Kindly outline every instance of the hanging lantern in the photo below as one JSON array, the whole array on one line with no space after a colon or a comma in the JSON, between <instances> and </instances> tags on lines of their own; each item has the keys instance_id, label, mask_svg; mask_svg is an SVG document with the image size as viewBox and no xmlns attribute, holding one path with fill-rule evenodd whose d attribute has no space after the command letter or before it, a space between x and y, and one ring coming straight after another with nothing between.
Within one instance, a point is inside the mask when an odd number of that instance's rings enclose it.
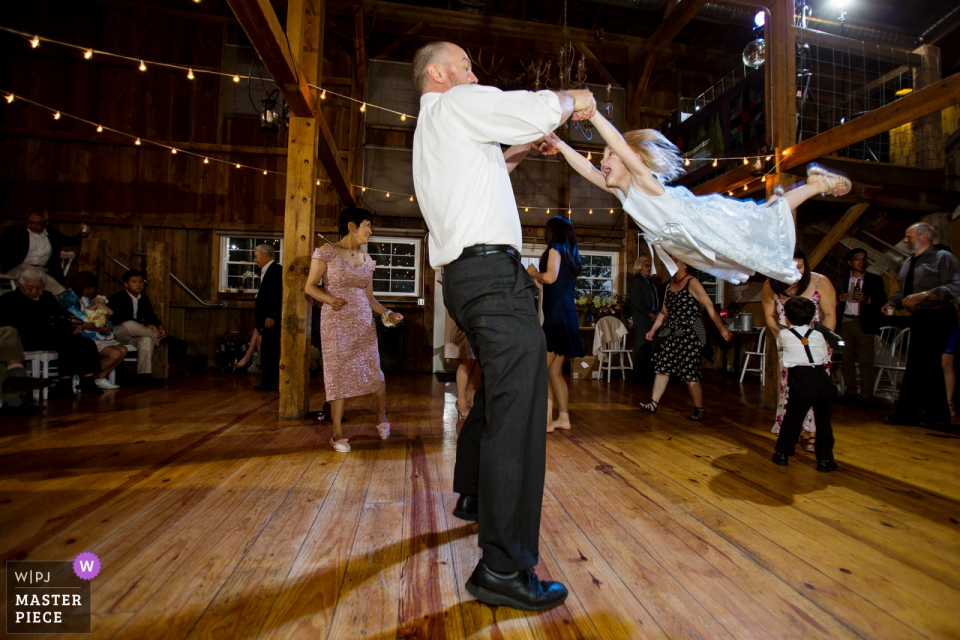
<instances>
[{"instance_id":1,"label":"hanging lantern","mask_svg":"<svg viewBox=\"0 0 960 640\"><path fill-rule=\"evenodd\" d=\"M276 133L279 129L279 122L281 117L277 109L276 100L269 96L263 99L260 111L260 130L269 133Z\"/></svg>"}]
</instances>

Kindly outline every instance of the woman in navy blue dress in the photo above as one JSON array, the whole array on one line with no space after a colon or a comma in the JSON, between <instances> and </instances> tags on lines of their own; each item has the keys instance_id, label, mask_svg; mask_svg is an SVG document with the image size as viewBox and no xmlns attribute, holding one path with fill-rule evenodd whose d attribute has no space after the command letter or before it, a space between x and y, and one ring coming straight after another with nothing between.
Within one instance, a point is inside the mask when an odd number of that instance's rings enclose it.
<instances>
[{"instance_id":1,"label":"woman in navy blue dress","mask_svg":"<svg viewBox=\"0 0 960 640\"><path fill-rule=\"evenodd\" d=\"M539 270L531 264L527 270L535 280L543 284L543 329L546 337L549 378L548 424L547 431L552 432L555 428L570 429L567 385L562 374L562 362L567 358L583 357L584 353L575 305L575 284L582 269L575 231L571 222L565 218L557 216L547 222L545 234L545 241L548 248L541 257ZM552 420L554 403L559 414L557 421Z\"/></svg>"}]
</instances>

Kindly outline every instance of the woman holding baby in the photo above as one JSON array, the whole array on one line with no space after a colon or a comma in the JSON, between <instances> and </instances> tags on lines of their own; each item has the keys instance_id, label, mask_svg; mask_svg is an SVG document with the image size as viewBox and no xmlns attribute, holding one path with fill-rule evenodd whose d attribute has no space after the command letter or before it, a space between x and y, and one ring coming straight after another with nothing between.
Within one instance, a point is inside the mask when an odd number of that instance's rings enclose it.
<instances>
[{"instance_id":1,"label":"woman holding baby","mask_svg":"<svg viewBox=\"0 0 960 640\"><path fill-rule=\"evenodd\" d=\"M94 381L101 390L116 389L120 386L110 382L107 377L126 357L128 349L115 340L113 333L113 326L109 319L113 312L108 308L106 299L98 294L99 281L96 275L88 271L80 271L69 279L69 289L57 297L64 307L83 322L81 335L94 341L99 353L101 370Z\"/></svg>"}]
</instances>

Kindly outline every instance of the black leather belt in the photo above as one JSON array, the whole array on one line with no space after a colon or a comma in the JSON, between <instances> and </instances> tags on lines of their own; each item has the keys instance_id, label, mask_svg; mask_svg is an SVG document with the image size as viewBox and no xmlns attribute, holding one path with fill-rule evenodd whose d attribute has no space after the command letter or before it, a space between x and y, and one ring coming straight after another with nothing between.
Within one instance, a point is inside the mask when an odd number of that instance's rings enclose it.
<instances>
[{"instance_id":1,"label":"black leather belt","mask_svg":"<svg viewBox=\"0 0 960 640\"><path fill-rule=\"evenodd\" d=\"M519 261L521 253L511 245L487 245L481 244L464 248L461 254L455 261L467 258L476 257L483 257L487 255L504 253L510 255Z\"/></svg>"}]
</instances>

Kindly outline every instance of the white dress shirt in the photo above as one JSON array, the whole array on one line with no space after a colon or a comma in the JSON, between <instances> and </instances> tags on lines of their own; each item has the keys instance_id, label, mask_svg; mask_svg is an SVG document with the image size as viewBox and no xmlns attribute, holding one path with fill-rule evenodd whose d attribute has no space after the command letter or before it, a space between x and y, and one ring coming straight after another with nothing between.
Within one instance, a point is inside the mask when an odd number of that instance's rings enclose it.
<instances>
[{"instance_id":1,"label":"white dress shirt","mask_svg":"<svg viewBox=\"0 0 960 640\"><path fill-rule=\"evenodd\" d=\"M852 295L857 282L860 281L861 293L864 285L863 276L858 278L851 275L849 279L848 290L848 296L844 310L844 316L860 316L860 302L854 302L852 299Z\"/></svg>"},{"instance_id":2,"label":"white dress shirt","mask_svg":"<svg viewBox=\"0 0 960 640\"><path fill-rule=\"evenodd\" d=\"M138 306L140 295L135 296L128 290L127 292L132 301L133 311L133 317L136 321L138 310Z\"/></svg>"},{"instance_id":3,"label":"white dress shirt","mask_svg":"<svg viewBox=\"0 0 960 640\"><path fill-rule=\"evenodd\" d=\"M824 365L827 361L828 353L826 341L819 331L813 330L807 338L809 346L814 362L810 362L803 344L790 330L791 328L803 338L811 328L804 325L799 325L780 329L777 341L781 361L783 368L789 368L797 366L815 366Z\"/></svg>"},{"instance_id":4,"label":"white dress shirt","mask_svg":"<svg viewBox=\"0 0 960 640\"><path fill-rule=\"evenodd\" d=\"M260 279L261 285L261 289L267 271L269 268L276 261L271 260L261 269ZM259 288L257 292L257 296L258 298L260 289Z\"/></svg>"},{"instance_id":5,"label":"white dress shirt","mask_svg":"<svg viewBox=\"0 0 960 640\"><path fill-rule=\"evenodd\" d=\"M522 243L521 225L512 186L500 143L511 145L535 142L561 125L562 111L559 99L553 91L502 91L494 87L477 85L460 85L444 93L427 93L422 95L414 140L412 164L416 195L429 230L430 263L433 268L439 268L459 257L464 248L478 244L511 245L519 250Z\"/></svg>"},{"instance_id":6,"label":"white dress shirt","mask_svg":"<svg viewBox=\"0 0 960 640\"><path fill-rule=\"evenodd\" d=\"M45 268L51 256L52 248L47 231L44 229L42 233L38 234L28 230L29 244L29 248L26 256L23 264Z\"/></svg>"}]
</instances>

